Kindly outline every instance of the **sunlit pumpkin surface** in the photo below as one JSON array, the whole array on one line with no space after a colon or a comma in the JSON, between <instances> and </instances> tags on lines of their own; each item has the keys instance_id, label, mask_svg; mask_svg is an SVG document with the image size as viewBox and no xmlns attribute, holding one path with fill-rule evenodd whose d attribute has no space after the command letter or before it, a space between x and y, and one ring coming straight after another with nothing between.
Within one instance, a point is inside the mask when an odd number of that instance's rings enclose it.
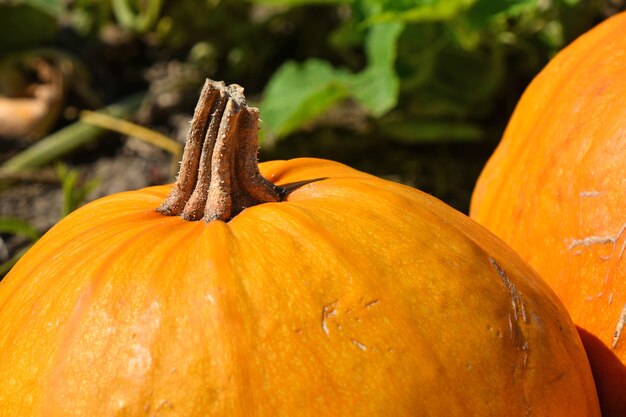
<instances>
[{"instance_id":1,"label":"sunlit pumpkin surface","mask_svg":"<svg viewBox=\"0 0 626 417\"><path fill-rule=\"evenodd\" d=\"M575 328L552 292L511 250L471 220L431 197L413 189L364 174L334 162L308 159L263 163L260 170L272 183L283 184L320 178L290 192L286 202L262 204L245 210L229 222L188 222L154 212L170 190L170 185L119 194L93 202L64 219L39 241L0 284L0 417L130 416L399 416L538 416L599 417L591 372Z\"/></svg>"},{"instance_id":2,"label":"sunlit pumpkin surface","mask_svg":"<svg viewBox=\"0 0 626 417\"><path fill-rule=\"evenodd\" d=\"M526 90L508 126L501 143L482 173L473 196L471 216L505 240L546 279L561 298L581 331L594 373L605 417L626 417L626 334L622 333L626 319L626 266L624 262L626 241L626 13L610 19L580 38L554 58Z\"/></svg>"}]
</instances>

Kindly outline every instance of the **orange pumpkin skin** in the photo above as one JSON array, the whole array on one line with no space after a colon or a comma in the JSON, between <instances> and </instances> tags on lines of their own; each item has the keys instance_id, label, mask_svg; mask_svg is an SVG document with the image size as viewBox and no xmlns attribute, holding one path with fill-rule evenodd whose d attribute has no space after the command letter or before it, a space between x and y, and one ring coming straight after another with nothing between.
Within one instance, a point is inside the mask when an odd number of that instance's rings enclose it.
<instances>
[{"instance_id":1,"label":"orange pumpkin skin","mask_svg":"<svg viewBox=\"0 0 626 417\"><path fill-rule=\"evenodd\" d=\"M576 330L556 296L513 251L479 225L435 199L413 189L364 174L337 163L309 158L261 164L262 174L277 185L322 178L294 190L285 201L250 207L228 222L187 222L178 217L165 217L153 210L169 194L169 185L110 196L87 205L60 222L33 247L0 284L0 417L146 416L397 416L541 416L594 417L600 415L591 372Z\"/></svg>"},{"instance_id":2,"label":"orange pumpkin skin","mask_svg":"<svg viewBox=\"0 0 626 417\"><path fill-rule=\"evenodd\" d=\"M626 119L626 12L609 19L578 39L556 56L528 87L514 112L500 144L481 174L473 195L470 215L511 245L555 290L580 328L596 380L604 417L626 416L626 337L620 333L626 313L626 266L623 262L626 238Z\"/></svg>"}]
</instances>

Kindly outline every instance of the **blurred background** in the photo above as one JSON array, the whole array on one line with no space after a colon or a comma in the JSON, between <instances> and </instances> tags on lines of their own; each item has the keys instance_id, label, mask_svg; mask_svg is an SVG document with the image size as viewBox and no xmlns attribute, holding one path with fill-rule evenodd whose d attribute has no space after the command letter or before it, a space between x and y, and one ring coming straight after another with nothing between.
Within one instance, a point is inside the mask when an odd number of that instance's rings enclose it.
<instances>
[{"instance_id":1,"label":"blurred background","mask_svg":"<svg viewBox=\"0 0 626 417\"><path fill-rule=\"evenodd\" d=\"M61 218L87 201L112 193L172 181L198 93L205 77L245 86L249 103L260 107L262 120L260 160L287 159L304 156L334 159L379 176L420 188L466 213L474 183L484 163L494 149L524 88L555 53L595 24L626 8L625 0L139 0L0 0L0 277L33 242Z\"/></svg>"}]
</instances>

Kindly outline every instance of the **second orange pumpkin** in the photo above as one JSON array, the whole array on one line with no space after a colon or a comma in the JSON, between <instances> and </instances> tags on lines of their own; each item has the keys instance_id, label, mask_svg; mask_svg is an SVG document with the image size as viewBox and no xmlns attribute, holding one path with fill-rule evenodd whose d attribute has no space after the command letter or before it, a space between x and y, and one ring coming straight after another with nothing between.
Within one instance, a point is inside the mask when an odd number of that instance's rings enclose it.
<instances>
[{"instance_id":1,"label":"second orange pumpkin","mask_svg":"<svg viewBox=\"0 0 626 417\"><path fill-rule=\"evenodd\" d=\"M471 216L505 240L546 279L563 301L580 329L593 369L605 417L624 417L626 413L626 230L626 13L608 20L581 37L555 57L526 90L516 109L499 146L480 176L472 199Z\"/></svg>"}]
</instances>

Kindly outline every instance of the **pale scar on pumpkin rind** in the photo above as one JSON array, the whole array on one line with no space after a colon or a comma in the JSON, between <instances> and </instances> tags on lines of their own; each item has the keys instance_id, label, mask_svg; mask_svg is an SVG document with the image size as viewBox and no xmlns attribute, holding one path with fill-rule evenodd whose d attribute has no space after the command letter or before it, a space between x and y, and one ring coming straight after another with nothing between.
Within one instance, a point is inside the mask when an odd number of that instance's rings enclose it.
<instances>
[{"instance_id":1,"label":"pale scar on pumpkin rind","mask_svg":"<svg viewBox=\"0 0 626 417\"><path fill-rule=\"evenodd\" d=\"M513 318L510 313L508 316L509 326L509 334L511 339L520 353L519 363L516 363L515 369L515 373L519 372L521 375L525 375L527 371L530 354L530 347L521 325L530 326L525 304L520 293L515 285L510 279L505 271L492 256L489 256L489 260L492 266L496 271L510 295L513 314ZM532 406L531 401L527 398L525 390L523 391L523 398L526 408L526 416L532 415Z\"/></svg>"},{"instance_id":2,"label":"pale scar on pumpkin rind","mask_svg":"<svg viewBox=\"0 0 626 417\"><path fill-rule=\"evenodd\" d=\"M321 324L322 330L327 336L331 335L329 330L327 320L336 314L335 308L337 304L337 300L333 302L323 306L321 316Z\"/></svg>"},{"instance_id":3,"label":"pale scar on pumpkin rind","mask_svg":"<svg viewBox=\"0 0 626 417\"><path fill-rule=\"evenodd\" d=\"M610 254L602 259L608 262L607 269L604 278L604 285L608 284L612 276L617 274L618 269L626 249L626 240L623 241L619 249L619 253L617 253L618 243L626 231L626 223L624 223L618 232L613 235L596 235L578 239L572 239L568 246L568 250L572 251L579 247L586 248L597 245L611 245L612 247ZM626 323L626 304L625 304L618 319L613 335L611 347L612 349L616 348ZM613 299L613 291L608 296L607 304L611 304ZM602 291L596 296L598 297L603 296ZM590 296L589 299L593 299L595 296ZM576 252L573 254L577 255L581 252Z\"/></svg>"},{"instance_id":4,"label":"pale scar on pumpkin rind","mask_svg":"<svg viewBox=\"0 0 626 417\"><path fill-rule=\"evenodd\" d=\"M587 248L593 245L600 245L609 244L616 245L619 240L622 236L626 230L626 222L621 227L619 231L614 235L598 235L588 236L583 238L577 239L571 239L568 246L568 250L573 250L578 247L582 246ZM620 260L626 248L626 240L622 245L619 256Z\"/></svg>"},{"instance_id":5,"label":"pale scar on pumpkin rind","mask_svg":"<svg viewBox=\"0 0 626 417\"><path fill-rule=\"evenodd\" d=\"M321 329L324 334L329 337L331 336L331 329L329 325L331 319L336 318L338 315L340 300L336 300L327 304L323 305L321 313ZM374 308L380 303L380 300L376 298L368 301L362 297L359 305L362 309L367 310ZM367 351L371 348L355 337L349 337L350 342L355 346L362 351ZM348 316L355 311L353 308L344 309L344 313ZM342 325L336 322L336 330L341 331L342 329ZM353 319L358 322L361 321L360 317L353 315ZM387 348L386 351L389 352L393 351L393 348ZM379 350L376 348L371 349L374 351Z\"/></svg>"},{"instance_id":6,"label":"pale scar on pumpkin rind","mask_svg":"<svg viewBox=\"0 0 626 417\"><path fill-rule=\"evenodd\" d=\"M509 313L509 333L517 348L524 353L522 364L525 368L528 360L528 356L529 344L520 326L521 323L528 325L529 323L526 307L521 295L518 291L516 286L510 279L502 267L498 264L494 258L490 256L489 260L491 264L496 271L509 294L511 299L511 306L513 314L513 318Z\"/></svg>"}]
</instances>

